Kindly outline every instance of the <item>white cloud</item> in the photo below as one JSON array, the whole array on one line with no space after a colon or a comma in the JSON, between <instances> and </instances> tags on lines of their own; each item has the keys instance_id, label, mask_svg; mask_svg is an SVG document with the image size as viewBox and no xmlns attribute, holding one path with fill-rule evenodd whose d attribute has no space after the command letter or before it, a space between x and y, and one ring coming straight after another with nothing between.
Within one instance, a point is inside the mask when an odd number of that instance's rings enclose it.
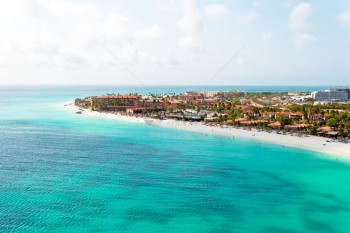
<instances>
[{"instance_id":1,"label":"white cloud","mask_svg":"<svg viewBox=\"0 0 350 233\"><path fill-rule=\"evenodd\" d=\"M201 17L197 9L196 10L195 1L193 0L187 0L189 1L184 1L184 3L182 7L182 14L176 25L182 32L188 34L193 35L197 34L200 28L201 21Z\"/></svg>"},{"instance_id":2,"label":"white cloud","mask_svg":"<svg viewBox=\"0 0 350 233\"><path fill-rule=\"evenodd\" d=\"M256 12L252 11L254 12L250 12L246 15L242 16L236 16L236 22L239 24L248 24L252 22L257 16Z\"/></svg>"},{"instance_id":3,"label":"white cloud","mask_svg":"<svg viewBox=\"0 0 350 233\"><path fill-rule=\"evenodd\" d=\"M193 52L198 52L204 50L204 46L199 42L198 38L201 28L203 18L214 20L220 20L226 17L229 12L225 5L221 4L213 4L207 5L201 12L196 5L196 0L181 0L177 1L175 5L173 1L169 0L164 3L156 3L158 7L161 7L162 9L166 9L170 6L175 6L181 12L180 18L176 21L176 27L178 28L181 35L177 42L179 47L187 49ZM179 7L178 3L182 3L181 7Z\"/></svg>"},{"instance_id":4,"label":"white cloud","mask_svg":"<svg viewBox=\"0 0 350 233\"><path fill-rule=\"evenodd\" d=\"M99 34L106 39L111 41L115 40L119 41L123 41L128 39L130 27L129 24L129 18L119 15L110 15L112 16L104 17L101 22L100 20L96 25L96 23L88 22L88 25L81 25L79 26L84 26L84 28L89 25L95 25L95 30L98 30L94 32L90 32L88 33L93 33L97 36L99 36ZM92 34L88 36L92 37ZM86 30L88 30L89 31L90 30L86 28Z\"/></svg>"},{"instance_id":5,"label":"white cloud","mask_svg":"<svg viewBox=\"0 0 350 233\"><path fill-rule=\"evenodd\" d=\"M262 32L260 37L262 41L267 41L271 39L272 37L272 33L270 32Z\"/></svg>"},{"instance_id":6,"label":"white cloud","mask_svg":"<svg viewBox=\"0 0 350 233\"><path fill-rule=\"evenodd\" d=\"M316 38L311 35L307 33L298 33L294 35L294 43L297 49L301 50L302 48L307 47L313 44L317 41L317 38Z\"/></svg>"},{"instance_id":7,"label":"white cloud","mask_svg":"<svg viewBox=\"0 0 350 233\"><path fill-rule=\"evenodd\" d=\"M191 0L155 0L159 6L152 6L142 1L137 4L130 2L110 1L102 3L97 1L41 0L13 0L0 2L0 83L81 83L92 84L97 83L112 84L121 83L126 84L137 83L103 46L109 50L145 84L176 84L203 83L197 78L212 74L225 62L225 53L241 45L254 43L258 39L268 43L255 43L253 51L248 49L243 57L239 56L224 70L228 77L244 77L240 84L252 84L257 77L263 77L265 72L289 75L291 71L298 75L304 75L312 66L316 69L325 64L322 59L333 58L340 54L347 58L346 54L340 52L345 50L335 46L335 52L329 53L325 45L314 50L306 50L301 53L294 53L292 45L298 50L302 50L317 43L317 35L313 28L309 4L301 10L296 6L299 2L295 0L289 1L293 4L288 9L292 17L285 22L285 29L291 30L269 31L271 28L262 28L257 25L246 25L261 20L284 20L281 14L267 16L260 12L265 4L271 3L269 7L281 7L284 12L283 4L269 0L252 0L236 5L225 3L226 11L219 7L213 9L210 5L220 5ZM225 15L229 14L231 21L221 25L205 24L211 20L219 19ZM350 24L345 8L344 13L338 16L338 22L345 25ZM266 49L289 54L282 59L274 53L266 55ZM279 40L275 43L270 43L275 36L283 38L290 35L290 40ZM308 59L308 55L316 51L325 55ZM304 67L298 73L289 63ZM314 0L311 5L316 9L320 3ZM338 33L330 36L340 39L343 35ZM256 1L256 7L263 2L262 8L254 8L252 4ZM234 81L225 78L223 85ZM338 66L348 72L348 66ZM271 80L271 85L281 79ZM325 30L332 30L325 24ZM201 26L205 27L202 35ZM297 81L304 82L300 77ZM148 14L153 16L144 18ZM252 36L257 33L257 38Z\"/></svg>"},{"instance_id":8,"label":"white cloud","mask_svg":"<svg viewBox=\"0 0 350 233\"><path fill-rule=\"evenodd\" d=\"M199 51L203 51L203 47L202 45L198 43L197 38L193 36L188 36L186 37L180 38L178 41L178 45L182 48L188 49L192 51L198 52Z\"/></svg>"},{"instance_id":9,"label":"white cloud","mask_svg":"<svg viewBox=\"0 0 350 233\"><path fill-rule=\"evenodd\" d=\"M157 39L162 38L164 37L165 33L164 29L157 25L153 25L153 26L139 30L134 33L135 38L143 40L153 39Z\"/></svg>"},{"instance_id":10,"label":"white cloud","mask_svg":"<svg viewBox=\"0 0 350 233\"><path fill-rule=\"evenodd\" d=\"M21 68L25 69L38 67L58 70L71 69L85 69L96 70L110 62L111 58L103 48L104 45L114 52L119 51L118 58L123 61L137 61L138 53L132 50L132 35L131 28L129 24L129 18L119 14L101 14L96 6L85 3L79 3L64 1L50 1L34 0L30 1L20 0L15 0L13 4L8 4L0 3L0 22L6 21L6 24L0 24L0 30L5 37L2 37L0 45L0 51L6 51L7 56L0 56L0 65L5 65L10 69L12 67L16 69ZM149 32L148 37L158 37L162 29L153 26L148 28ZM147 30L136 33L138 37L146 37ZM14 59L5 59L10 56Z\"/></svg>"},{"instance_id":11,"label":"white cloud","mask_svg":"<svg viewBox=\"0 0 350 233\"><path fill-rule=\"evenodd\" d=\"M217 19L219 20L224 18L228 15L229 11L228 10L225 6L224 4L211 4L207 6L206 6L204 10L204 14L206 18L211 19Z\"/></svg>"},{"instance_id":12,"label":"white cloud","mask_svg":"<svg viewBox=\"0 0 350 233\"><path fill-rule=\"evenodd\" d=\"M305 2L297 4L293 9L292 9L289 20L289 28L293 33L293 41L295 46L297 50L300 50L313 44L317 41L317 38L308 32L312 29L311 25L307 22L308 18L311 16L312 12L312 8L310 3Z\"/></svg>"},{"instance_id":13,"label":"white cloud","mask_svg":"<svg viewBox=\"0 0 350 233\"><path fill-rule=\"evenodd\" d=\"M346 26L350 26L350 8L349 10L343 13L338 16L338 20L341 24Z\"/></svg>"},{"instance_id":14,"label":"white cloud","mask_svg":"<svg viewBox=\"0 0 350 233\"><path fill-rule=\"evenodd\" d=\"M312 13L311 4L309 3L303 2L305 3L300 3L293 8L289 19L289 26L290 30L294 31L298 31L308 29L309 27L307 20L308 18L311 14Z\"/></svg>"},{"instance_id":15,"label":"white cloud","mask_svg":"<svg viewBox=\"0 0 350 233\"><path fill-rule=\"evenodd\" d=\"M178 40L178 44L181 48L185 48L190 50L194 52L200 51L204 48L203 47L198 41L197 37L201 26L201 16L196 6L196 1L194 0L184 0L183 3L181 16L177 22L176 25L180 31L182 35L180 39Z\"/></svg>"}]
</instances>

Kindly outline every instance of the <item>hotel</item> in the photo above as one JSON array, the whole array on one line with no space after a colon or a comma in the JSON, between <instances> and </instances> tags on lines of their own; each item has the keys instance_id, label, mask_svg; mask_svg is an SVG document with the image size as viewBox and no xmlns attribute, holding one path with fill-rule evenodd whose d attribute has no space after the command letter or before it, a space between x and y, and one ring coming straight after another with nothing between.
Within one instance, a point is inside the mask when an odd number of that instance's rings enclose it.
<instances>
[{"instance_id":1,"label":"hotel","mask_svg":"<svg viewBox=\"0 0 350 233\"><path fill-rule=\"evenodd\" d=\"M346 101L349 99L349 95L347 91L342 89L343 90L337 89L326 89L328 90L320 91L315 91L311 93L311 96L314 100L319 101Z\"/></svg>"}]
</instances>

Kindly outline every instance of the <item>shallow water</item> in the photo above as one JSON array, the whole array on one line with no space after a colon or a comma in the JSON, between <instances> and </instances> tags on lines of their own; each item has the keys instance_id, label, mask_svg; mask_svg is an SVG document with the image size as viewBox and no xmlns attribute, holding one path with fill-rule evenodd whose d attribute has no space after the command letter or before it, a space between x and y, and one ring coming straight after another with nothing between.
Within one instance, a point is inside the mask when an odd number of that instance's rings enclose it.
<instances>
[{"instance_id":1,"label":"shallow water","mask_svg":"<svg viewBox=\"0 0 350 233\"><path fill-rule=\"evenodd\" d=\"M289 148L241 139L231 140L225 137L188 132L171 129L96 118L76 114L62 104L77 97L108 92L113 89L80 87L40 88L16 88L1 89L0 98L0 231L30 232L34 231L81 232L97 231L116 232L329 232L350 232L349 180L350 176L350 165L344 162L331 159L326 155L299 149Z\"/></svg>"}]
</instances>

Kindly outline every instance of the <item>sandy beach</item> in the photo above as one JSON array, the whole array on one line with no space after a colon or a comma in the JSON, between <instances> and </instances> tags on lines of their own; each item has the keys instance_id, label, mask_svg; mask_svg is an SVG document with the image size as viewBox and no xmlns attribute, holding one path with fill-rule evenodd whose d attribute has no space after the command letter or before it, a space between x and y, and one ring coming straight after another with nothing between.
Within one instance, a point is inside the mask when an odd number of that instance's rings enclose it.
<instances>
[{"instance_id":1,"label":"sandy beach","mask_svg":"<svg viewBox=\"0 0 350 233\"><path fill-rule=\"evenodd\" d=\"M247 130L241 128L214 126L205 125L203 122L192 122L172 120L159 120L150 118L146 118L130 116L126 116L118 114L106 113L102 113L85 109L80 109L72 103L63 105L72 109L72 112L81 111L82 114L100 118L117 120L150 125L150 127L158 126L190 131L206 134L214 134L234 138L242 138L276 144L283 146L295 147L320 152L327 156L334 158L341 158L339 159L350 161L350 144L347 144L339 142L331 141L331 139L313 136L305 136L299 137L288 134L284 135L273 132L259 131L255 129Z\"/></svg>"}]
</instances>

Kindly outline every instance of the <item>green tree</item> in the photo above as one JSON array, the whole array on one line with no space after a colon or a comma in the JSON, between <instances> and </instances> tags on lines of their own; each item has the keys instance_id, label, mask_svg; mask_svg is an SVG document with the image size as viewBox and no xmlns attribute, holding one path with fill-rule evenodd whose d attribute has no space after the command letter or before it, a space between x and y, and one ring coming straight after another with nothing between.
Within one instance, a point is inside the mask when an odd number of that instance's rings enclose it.
<instances>
[{"instance_id":1,"label":"green tree","mask_svg":"<svg viewBox=\"0 0 350 233\"><path fill-rule=\"evenodd\" d=\"M301 109L300 105L295 104L291 104L288 108L293 112L300 111Z\"/></svg>"},{"instance_id":2,"label":"green tree","mask_svg":"<svg viewBox=\"0 0 350 233\"><path fill-rule=\"evenodd\" d=\"M312 135L316 135L317 133L317 126L312 126L309 131L310 134Z\"/></svg>"},{"instance_id":3,"label":"green tree","mask_svg":"<svg viewBox=\"0 0 350 233\"><path fill-rule=\"evenodd\" d=\"M281 124L282 128L286 125L291 123L291 120L289 118L279 114L278 116L277 114L277 122L278 120Z\"/></svg>"},{"instance_id":4,"label":"green tree","mask_svg":"<svg viewBox=\"0 0 350 233\"><path fill-rule=\"evenodd\" d=\"M237 98L236 98L232 100L232 105L235 106L236 105L240 105L241 103L239 99Z\"/></svg>"},{"instance_id":5,"label":"green tree","mask_svg":"<svg viewBox=\"0 0 350 233\"><path fill-rule=\"evenodd\" d=\"M337 127L338 125L338 121L334 118L329 118L326 123L327 126L332 127Z\"/></svg>"}]
</instances>

